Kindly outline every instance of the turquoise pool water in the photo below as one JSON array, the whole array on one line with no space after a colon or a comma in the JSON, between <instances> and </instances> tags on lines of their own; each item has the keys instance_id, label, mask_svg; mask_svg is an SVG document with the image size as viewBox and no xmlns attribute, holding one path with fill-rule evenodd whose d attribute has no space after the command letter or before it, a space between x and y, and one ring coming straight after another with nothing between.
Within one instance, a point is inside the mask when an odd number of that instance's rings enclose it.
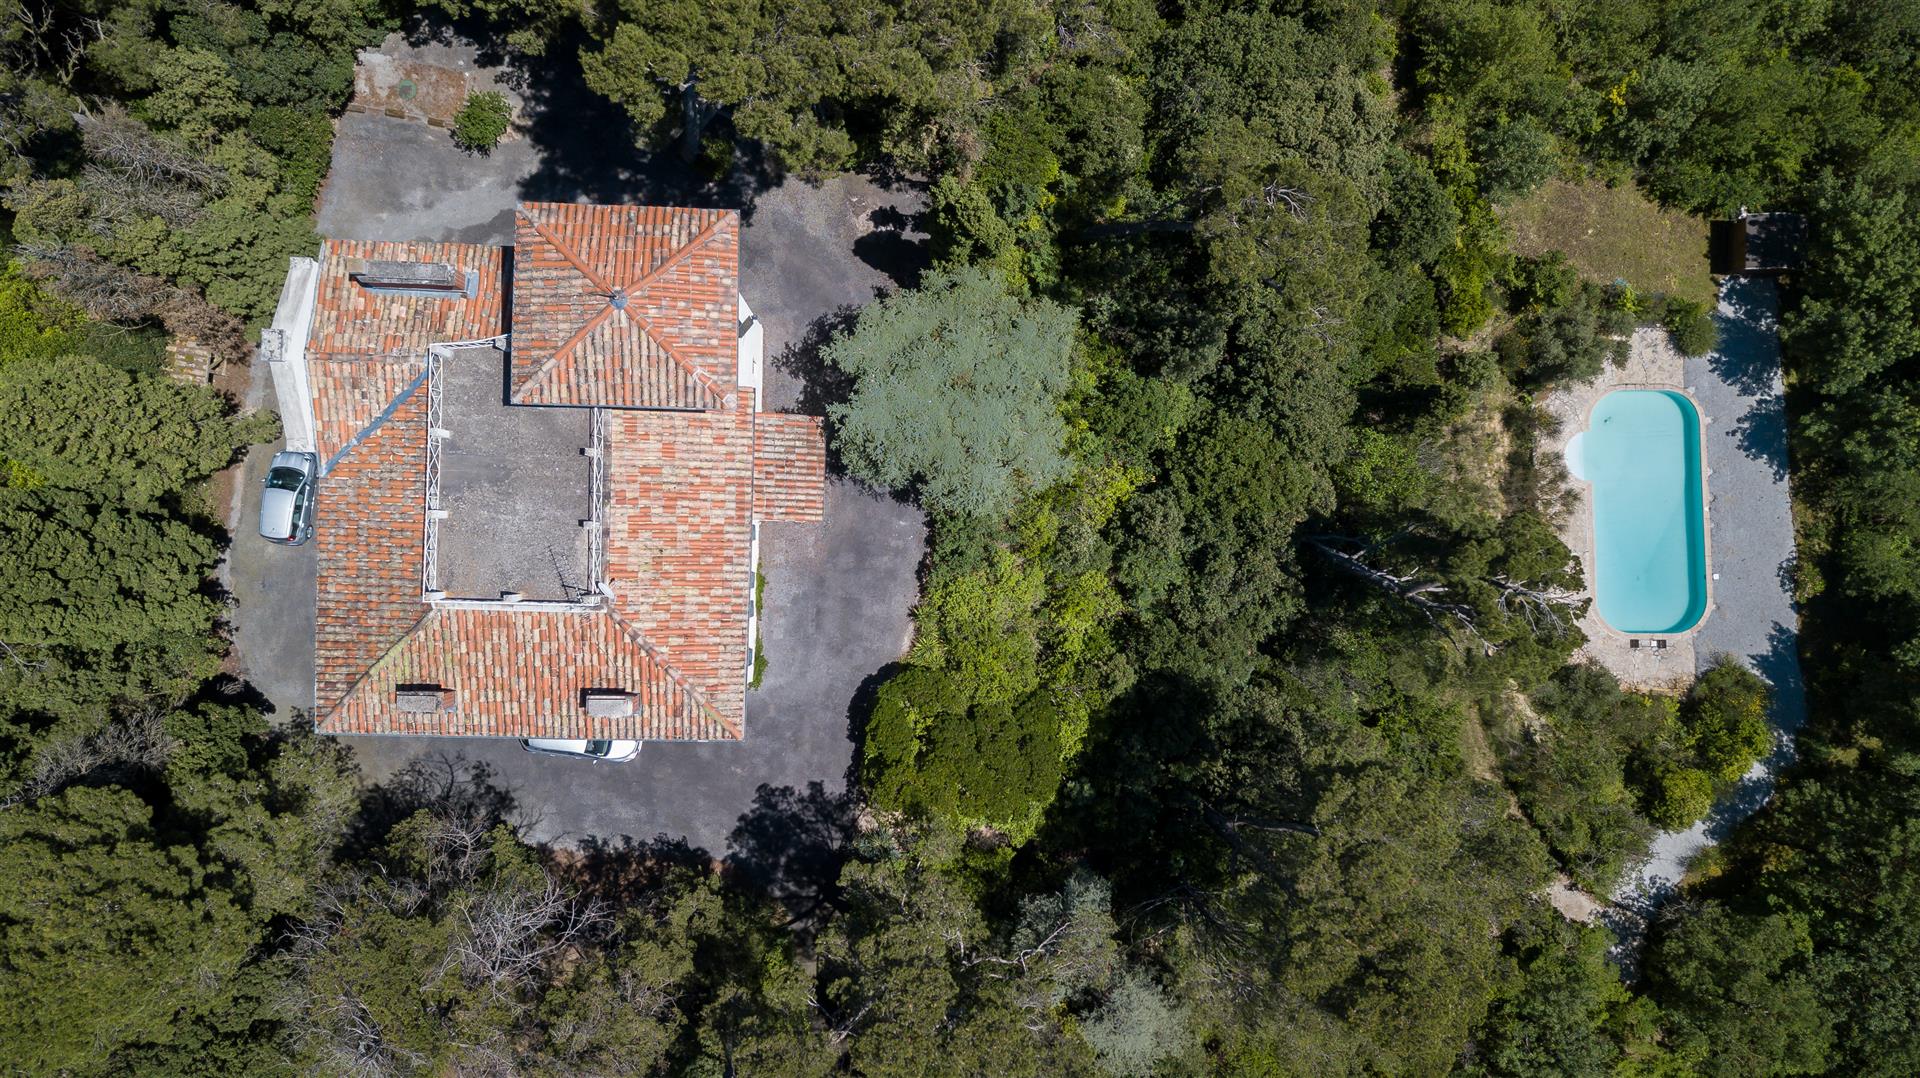
<instances>
[{"instance_id":1,"label":"turquoise pool water","mask_svg":"<svg viewBox=\"0 0 1920 1078\"><path fill-rule=\"evenodd\" d=\"M1704 512L1699 415L1690 400L1677 392L1654 390L1618 390L1604 396L1594 407L1587 430L1575 436L1566 451L1570 472L1592 484L1596 602L1600 617L1613 628L1624 633L1676 633L1693 627L1705 611L1707 598Z\"/></svg>"}]
</instances>

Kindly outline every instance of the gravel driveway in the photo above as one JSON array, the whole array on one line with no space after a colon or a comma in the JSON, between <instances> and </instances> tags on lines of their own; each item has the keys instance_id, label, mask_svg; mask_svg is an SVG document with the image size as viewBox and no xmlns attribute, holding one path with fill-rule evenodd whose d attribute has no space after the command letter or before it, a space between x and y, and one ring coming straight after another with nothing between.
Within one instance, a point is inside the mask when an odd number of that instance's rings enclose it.
<instances>
[{"instance_id":1,"label":"gravel driveway","mask_svg":"<svg viewBox=\"0 0 1920 1078\"><path fill-rule=\"evenodd\" d=\"M1705 434L1714 607L1693 641L1701 669L1721 655L1730 655L1764 677L1774 689L1770 721L1776 733L1776 750L1752 770L1704 821L1685 831L1662 833L1652 842L1648 864L1621 885L1617 898L1638 909L1652 908L1681 877L1689 859L1722 839L1770 797L1776 772L1793 756L1793 736L1806 719L1806 702L1798 655L1798 616L1793 604L1791 578L1796 553L1788 479L1787 430L1777 324L1779 302L1772 280L1732 277L1723 284L1715 320L1722 338L1714 353L1686 361L1687 380L1709 421Z\"/></svg>"}]
</instances>

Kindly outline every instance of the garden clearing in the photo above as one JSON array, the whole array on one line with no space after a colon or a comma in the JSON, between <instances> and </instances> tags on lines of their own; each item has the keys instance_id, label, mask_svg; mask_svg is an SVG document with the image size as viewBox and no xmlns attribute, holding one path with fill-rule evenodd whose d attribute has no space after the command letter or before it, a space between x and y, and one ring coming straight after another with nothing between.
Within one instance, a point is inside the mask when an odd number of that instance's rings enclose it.
<instances>
[{"instance_id":1,"label":"garden clearing","mask_svg":"<svg viewBox=\"0 0 1920 1078\"><path fill-rule=\"evenodd\" d=\"M1611 188L1593 179L1576 184L1553 178L1536 194L1500 209L1500 217L1512 232L1512 250L1519 255L1534 256L1558 249L1583 276L1604 284L1623 278L1640 292L1660 292L1713 307L1717 292L1708 270L1708 226L1706 220L1676 211L1664 211L1629 184Z\"/></svg>"}]
</instances>

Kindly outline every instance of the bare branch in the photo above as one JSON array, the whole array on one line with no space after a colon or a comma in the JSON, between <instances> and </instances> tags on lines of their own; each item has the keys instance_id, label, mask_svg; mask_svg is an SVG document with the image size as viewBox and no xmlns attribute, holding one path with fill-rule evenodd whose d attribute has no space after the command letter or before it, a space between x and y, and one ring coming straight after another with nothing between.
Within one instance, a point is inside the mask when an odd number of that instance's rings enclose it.
<instances>
[{"instance_id":1,"label":"bare branch","mask_svg":"<svg viewBox=\"0 0 1920 1078\"><path fill-rule=\"evenodd\" d=\"M1357 554L1344 551L1332 545L1331 541L1352 541L1329 537L1308 539L1309 543L1340 569L1363 580L1373 586L1416 607L1437 627L1452 623L1460 626L1489 649L1494 649L1479 633L1471 607L1463 603L1445 601L1436 597L1446 595L1448 590L1445 585L1435 581L1420 581L1412 577L1396 575L1368 564L1363 560L1365 549Z\"/></svg>"},{"instance_id":2,"label":"bare branch","mask_svg":"<svg viewBox=\"0 0 1920 1078\"><path fill-rule=\"evenodd\" d=\"M178 743L164 729L164 719L158 710L148 709L121 716L88 735L57 740L42 747L36 755L33 772L24 785L0 801L0 811L48 796L89 775L154 771L162 767Z\"/></svg>"}]
</instances>

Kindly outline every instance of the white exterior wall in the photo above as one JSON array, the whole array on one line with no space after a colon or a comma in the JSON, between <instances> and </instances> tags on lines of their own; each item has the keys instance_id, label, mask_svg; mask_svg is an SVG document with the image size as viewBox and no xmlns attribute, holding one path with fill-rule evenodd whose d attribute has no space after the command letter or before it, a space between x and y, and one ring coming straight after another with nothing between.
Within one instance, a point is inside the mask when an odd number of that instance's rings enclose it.
<instances>
[{"instance_id":1,"label":"white exterior wall","mask_svg":"<svg viewBox=\"0 0 1920 1078\"><path fill-rule=\"evenodd\" d=\"M271 326L262 333L261 351L271 370L287 450L317 452L312 397L306 355L317 293L318 264L315 258L297 257L289 259L289 269Z\"/></svg>"},{"instance_id":2,"label":"white exterior wall","mask_svg":"<svg viewBox=\"0 0 1920 1078\"><path fill-rule=\"evenodd\" d=\"M751 387L754 393L755 411L760 410L763 386L764 360L764 327L742 294L738 298L739 323L740 327L737 383L743 387Z\"/></svg>"}]
</instances>

